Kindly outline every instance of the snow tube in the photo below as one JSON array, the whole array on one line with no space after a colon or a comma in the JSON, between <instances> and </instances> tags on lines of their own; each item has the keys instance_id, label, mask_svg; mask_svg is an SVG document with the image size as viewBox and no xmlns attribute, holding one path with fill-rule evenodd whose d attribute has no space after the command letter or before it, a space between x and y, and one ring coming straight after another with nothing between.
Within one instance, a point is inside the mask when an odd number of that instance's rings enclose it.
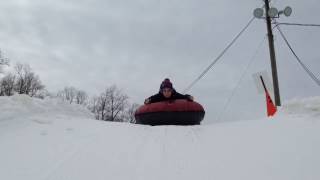
<instances>
[{"instance_id":1,"label":"snow tube","mask_svg":"<svg viewBox=\"0 0 320 180\"><path fill-rule=\"evenodd\" d=\"M198 103L185 100L176 100L172 101L166 101L142 105L135 113L136 124L142 124L155 126L156 125L199 125L204 118L205 112L202 106Z\"/></svg>"}]
</instances>

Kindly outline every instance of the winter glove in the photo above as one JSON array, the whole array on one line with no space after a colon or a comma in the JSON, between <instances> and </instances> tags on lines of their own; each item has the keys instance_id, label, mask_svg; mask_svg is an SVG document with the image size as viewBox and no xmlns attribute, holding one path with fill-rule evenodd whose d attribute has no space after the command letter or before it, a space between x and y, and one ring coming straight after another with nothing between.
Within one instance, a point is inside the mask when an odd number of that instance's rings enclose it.
<instances>
[{"instance_id":1,"label":"winter glove","mask_svg":"<svg viewBox=\"0 0 320 180\"><path fill-rule=\"evenodd\" d=\"M187 99L188 101L193 102L194 101L194 97L190 95L189 95Z\"/></svg>"},{"instance_id":2,"label":"winter glove","mask_svg":"<svg viewBox=\"0 0 320 180\"><path fill-rule=\"evenodd\" d=\"M146 98L148 99L145 99L144 104L147 105L145 104L150 104L150 98Z\"/></svg>"}]
</instances>

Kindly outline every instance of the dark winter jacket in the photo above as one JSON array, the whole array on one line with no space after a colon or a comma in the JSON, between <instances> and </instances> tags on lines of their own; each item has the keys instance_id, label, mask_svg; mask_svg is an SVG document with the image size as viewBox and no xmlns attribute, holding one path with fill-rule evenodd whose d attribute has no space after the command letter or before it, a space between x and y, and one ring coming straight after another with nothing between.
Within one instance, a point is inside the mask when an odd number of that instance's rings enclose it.
<instances>
[{"instance_id":1,"label":"dark winter jacket","mask_svg":"<svg viewBox=\"0 0 320 180\"><path fill-rule=\"evenodd\" d=\"M161 92L159 92L159 93L152 96L148 98L150 100L149 103L152 103L171 100L172 101L178 99L184 99L192 101L191 98L191 96L187 94L185 95L183 95L179 93L174 90L173 90L172 94L170 98L165 98Z\"/></svg>"}]
</instances>

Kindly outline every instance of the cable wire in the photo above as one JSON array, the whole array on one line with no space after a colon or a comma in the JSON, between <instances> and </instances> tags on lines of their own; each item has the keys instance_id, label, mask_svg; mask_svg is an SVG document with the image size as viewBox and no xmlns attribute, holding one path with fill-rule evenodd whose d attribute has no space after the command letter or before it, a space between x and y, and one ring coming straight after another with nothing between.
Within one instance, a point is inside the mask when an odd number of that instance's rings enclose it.
<instances>
[{"instance_id":1,"label":"cable wire","mask_svg":"<svg viewBox=\"0 0 320 180\"><path fill-rule=\"evenodd\" d=\"M268 36L264 36L264 37L257 47L253 55L249 61L247 65L240 78L235 87L232 91L232 92L223 108L219 116L218 117L218 121L222 120L221 119L221 118L225 112L234 96L236 91L237 91L240 86L240 85L244 78L248 70L251 66L256 58L256 57L261 49L263 44L265 41L267 37Z\"/></svg>"},{"instance_id":2,"label":"cable wire","mask_svg":"<svg viewBox=\"0 0 320 180\"><path fill-rule=\"evenodd\" d=\"M306 72L317 85L320 86L320 81L315 75L301 60L297 55L293 49L292 48L284 34L281 30L279 26L277 26L277 28L281 35L284 40L291 51L292 53L295 57L298 62Z\"/></svg>"},{"instance_id":3,"label":"cable wire","mask_svg":"<svg viewBox=\"0 0 320 180\"><path fill-rule=\"evenodd\" d=\"M316 27L320 27L320 24L309 24L295 23L280 23L277 22L273 23L277 25L274 27L276 27L280 25L297 26L303 26Z\"/></svg>"},{"instance_id":4,"label":"cable wire","mask_svg":"<svg viewBox=\"0 0 320 180\"><path fill-rule=\"evenodd\" d=\"M219 57L215 58L213 62L198 76L187 88L183 91L184 93L191 89L209 70L215 65L218 61L227 51L236 41L250 25L252 23L255 18L253 18L255 17L251 18L249 22L246 25L237 35L228 45L218 56Z\"/></svg>"}]
</instances>

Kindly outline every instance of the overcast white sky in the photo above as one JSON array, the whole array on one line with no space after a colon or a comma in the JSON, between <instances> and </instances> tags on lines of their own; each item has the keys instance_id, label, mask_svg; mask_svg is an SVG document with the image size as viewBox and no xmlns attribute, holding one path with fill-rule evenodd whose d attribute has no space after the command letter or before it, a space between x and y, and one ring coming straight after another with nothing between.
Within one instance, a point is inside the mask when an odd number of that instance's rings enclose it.
<instances>
[{"instance_id":1,"label":"overcast white sky","mask_svg":"<svg viewBox=\"0 0 320 180\"><path fill-rule=\"evenodd\" d=\"M157 92L161 81L167 77L171 79L177 91L182 91L205 69L252 17L253 10L263 4L263 0L244 0L240 1L228 0L182 0L89 0L85 1L73 0L13 0L7 1L1 0L0 5L0 47L6 57L10 59L13 65L17 62L28 63L40 77L49 91L54 92L66 86L74 86L91 94L100 94L105 87L115 84L130 97L131 102L142 103L145 98ZM270 63L266 40L245 74L232 99L228 100L260 43L266 34L266 26L264 21L257 19L212 70L189 91L204 107L206 111L205 123L246 119L252 119L265 116L265 98L263 94L258 94L251 74L262 71L270 72ZM308 77L297 63L276 30L275 40L281 96L284 102L295 97L304 97L320 95L320 88ZM314 73L320 76L320 57L319 52L320 28L281 26L284 32L299 56L311 69ZM289 5L294 9L291 17L281 17L278 21L284 22L307 23L315 23L320 24L320 0L274 0L271 5L281 9Z\"/></svg>"}]
</instances>

